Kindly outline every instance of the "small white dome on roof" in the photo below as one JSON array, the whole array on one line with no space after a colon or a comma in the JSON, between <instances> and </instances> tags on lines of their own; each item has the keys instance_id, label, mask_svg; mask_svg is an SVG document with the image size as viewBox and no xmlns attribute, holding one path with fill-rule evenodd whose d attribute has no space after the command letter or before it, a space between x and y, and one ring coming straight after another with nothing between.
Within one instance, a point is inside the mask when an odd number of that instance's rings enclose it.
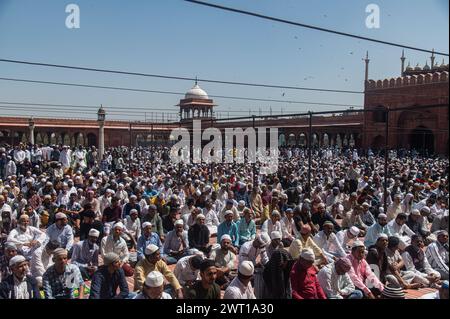
<instances>
[{"instance_id":1,"label":"small white dome on roof","mask_svg":"<svg viewBox=\"0 0 450 319\"><path fill-rule=\"evenodd\" d=\"M200 88L198 84L197 84L185 94L185 99L209 99L208 95L207 94L204 90Z\"/></svg>"},{"instance_id":2,"label":"small white dome on roof","mask_svg":"<svg viewBox=\"0 0 450 319\"><path fill-rule=\"evenodd\" d=\"M419 66L419 62L414 69L416 71L420 71L423 69Z\"/></svg>"}]
</instances>

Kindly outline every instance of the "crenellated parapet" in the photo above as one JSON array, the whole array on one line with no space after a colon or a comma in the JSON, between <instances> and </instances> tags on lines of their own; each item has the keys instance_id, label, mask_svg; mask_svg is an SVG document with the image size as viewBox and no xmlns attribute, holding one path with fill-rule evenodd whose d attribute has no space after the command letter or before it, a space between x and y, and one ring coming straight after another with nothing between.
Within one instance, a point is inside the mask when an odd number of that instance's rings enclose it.
<instances>
[{"instance_id":1,"label":"crenellated parapet","mask_svg":"<svg viewBox=\"0 0 450 319\"><path fill-rule=\"evenodd\" d=\"M444 72L424 73L409 75L405 75L401 77L393 78L389 78L382 80L370 80L366 81L365 86L366 90L374 90L392 88L407 87L442 82L449 82L449 71L442 71Z\"/></svg>"}]
</instances>

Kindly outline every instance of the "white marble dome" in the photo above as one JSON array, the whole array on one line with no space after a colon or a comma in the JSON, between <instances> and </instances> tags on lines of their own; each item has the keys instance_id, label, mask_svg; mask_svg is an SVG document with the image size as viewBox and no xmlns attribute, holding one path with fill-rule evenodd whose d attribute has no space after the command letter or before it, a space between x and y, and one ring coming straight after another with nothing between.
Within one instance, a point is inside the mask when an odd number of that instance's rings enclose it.
<instances>
[{"instance_id":1,"label":"white marble dome","mask_svg":"<svg viewBox=\"0 0 450 319\"><path fill-rule=\"evenodd\" d=\"M209 98L206 92L202 89L200 87L197 83L196 85L185 94L185 99L209 99Z\"/></svg>"}]
</instances>

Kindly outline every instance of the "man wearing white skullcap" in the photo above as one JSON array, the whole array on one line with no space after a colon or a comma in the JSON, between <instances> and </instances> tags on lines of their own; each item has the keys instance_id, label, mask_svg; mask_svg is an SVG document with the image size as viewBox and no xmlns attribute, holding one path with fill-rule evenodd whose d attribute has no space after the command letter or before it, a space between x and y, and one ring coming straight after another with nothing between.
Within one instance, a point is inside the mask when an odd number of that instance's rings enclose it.
<instances>
[{"instance_id":1,"label":"man wearing white skullcap","mask_svg":"<svg viewBox=\"0 0 450 319\"><path fill-rule=\"evenodd\" d=\"M32 253L39 247L43 245L46 240L46 234L37 228L29 225L29 221L30 219L28 215L21 215L18 221L16 229L11 230L7 238L7 242L13 243L17 246L18 252L27 258L31 258Z\"/></svg>"},{"instance_id":2,"label":"man wearing white skullcap","mask_svg":"<svg viewBox=\"0 0 450 319\"><path fill-rule=\"evenodd\" d=\"M388 227L387 226L387 215L383 213L379 213L377 218L377 222L373 225L368 228L366 234L364 242L365 246L367 247L371 246L375 244L377 240L379 235L383 233L389 236L391 235Z\"/></svg>"},{"instance_id":3,"label":"man wearing white skullcap","mask_svg":"<svg viewBox=\"0 0 450 319\"><path fill-rule=\"evenodd\" d=\"M127 238L128 236L130 241L132 241L135 246L137 241L140 238L141 234L141 222L138 213L139 212L135 209L131 209L129 214L125 219L125 233Z\"/></svg>"},{"instance_id":4,"label":"man wearing white skullcap","mask_svg":"<svg viewBox=\"0 0 450 319\"><path fill-rule=\"evenodd\" d=\"M280 219L281 221L281 215L277 210L273 210L271 214L270 218L263 223L261 227L261 232L268 233L266 234L271 234L272 231L277 231L282 232L281 224Z\"/></svg>"},{"instance_id":5,"label":"man wearing white skullcap","mask_svg":"<svg viewBox=\"0 0 450 319\"><path fill-rule=\"evenodd\" d=\"M37 282L33 277L27 274L28 270L28 263L25 258L21 255L16 255L9 260L9 266L11 269L11 274L4 278L2 278L2 282L0 284L0 299L40 299L40 294Z\"/></svg>"},{"instance_id":6,"label":"man wearing white skullcap","mask_svg":"<svg viewBox=\"0 0 450 319\"><path fill-rule=\"evenodd\" d=\"M148 274L144 283L142 292L141 292L133 299L173 299L168 293L164 292L164 277L159 271L153 271Z\"/></svg>"},{"instance_id":7,"label":"man wearing white skullcap","mask_svg":"<svg viewBox=\"0 0 450 319\"><path fill-rule=\"evenodd\" d=\"M58 242L61 248L68 249L66 250L70 251L73 245L74 241L74 234L72 228L68 223L68 217L63 213L57 213L55 216L55 223L49 226L46 231L47 237L45 244L50 241Z\"/></svg>"},{"instance_id":8,"label":"man wearing white skullcap","mask_svg":"<svg viewBox=\"0 0 450 319\"><path fill-rule=\"evenodd\" d=\"M256 299L251 282L254 272L254 266L253 262L247 260L240 263L238 269L238 276L233 279L225 291L223 299Z\"/></svg>"},{"instance_id":9,"label":"man wearing white skullcap","mask_svg":"<svg viewBox=\"0 0 450 319\"><path fill-rule=\"evenodd\" d=\"M137 255L138 261L144 258L145 248L151 244L156 245L160 250L162 247L162 243L158 234L152 231L153 227L153 225L149 222L144 222L142 226L143 231L141 236L138 238L137 243Z\"/></svg>"},{"instance_id":10,"label":"man wearing white skullcap","mask_svg":"<svg viewBox=\"0 0 450 319\"><path fill-rule=\"evenodd\" d=\"M196 223L189 228L188 233L189 247L192 249L197 249L208 255L212 247L209 243L209 237L210 235L208 227L205 224L205 216L202 214L198 214L196 217Z\"/></svg>"},{"instance_id":11,"label":"man wearing white skullcap","mask_svg":"<svg viewBox=\"0 0 450 319\"><path fill-rule=\"evenodd\" d=\"M58 248L53 251L53 258L54 264L47 269L42 278L42 282L45 299L75 299L74 295L75 289L78 289L79 293L78 299L84 299L84 282L79 269L76 265L68 263L68 253L66 249Z\"/></svg>"},{"instance_id":12,"label":"man wearing white skullcap","mask_svg":"<svg viewBox=\"0 0 450 319\"><path fill-rule=\"evenodd\" d=\"M138 262L135 268L134 279L134 291L141 291L148 274L153 271L157 271L163 274L166 280L170 283L176 294L177 298L181 299L183 298L183 294L181 286L178 280L173 273L168 267L166 263L161 259L161 255L159 247L153 244L151 244L146 247L144 254L146 256Z\"/></svg>"},{"instance_id":13,"label":"man wearing white skullcap","mask_svg":"<svg viewBox=\"0 0 450 319\"><path fill-rule=\"evenodd\" d=\"M273 253L276 249L283 249L284 247L282 241L282 235L280 231L272 231L270 235L271 240L269 245L267 245L266 250L267 255L270 261L270 259Z\"/></svg>"},{"instance_id":14,"label":"man wearing white skullcap","mask_svg":"<svg viewBox=\"0 0 450 319\"><path fill-rule=\"evenodd\" d=\"M164 246L163 250L165 255L167 265L176 264L179 259L190 254L189 250L189 246L188 233L184 228L184 223L182 219L178 219L174 224L174 228L172 231L168 232L164 242Z\"/></svg>"},{"instance_id":15,"label":"man wearing white skullcap","mask_svg":"<svg viewBox=\"0 0 450 319\"><path fill-rule=\"evenodd\" d=\"M239 246L239 235L238 228L237 224L233 221L233 213L230 209L225 212L224 218L225 218L223 222L218 226L217 233L217 237L219 241L224 234L228 234L230 236L232 243L232 245L236 247ZM237 250L234 251L237 253Z\"/></svg>"},{"instance_id":16,"label":"man wearing white skullcap","mask_svg":"<svg viewBox=\"0 0 450 319\"><path fill-rule=\"evenodd\" d=\"M100 248L97 244L98 237L100 236L100 232L93 228L89 232L89 236L87 240L80 241L74 244L71 259L71 263L78 266L82 275L85 280L91 279L93 274L97 270L99 263L98 257L100 252Z\"/></svg>"},{"instance_id":17,"label":"man wearing white skullcap","mask_svg":"<svg viewBox=\"0 0 450 319\"><path fill-rule=\"evenodd\" d=\"M236 255L232 245L231 238L228 234L224 234L220 239L220 246L212 250L209 258L215 261L216 266L218 271L216 283L222 287L228 283L234 278L231 275L231 271L235 269L236 259Z\"/></svg>"},{"instance_id":18,"label":"man wearing white skullcap","mask_svg":"<svg viewBox=\"0 0 450 319\"><path fill-rule=\"evenodd\" d=\"M129 198L129 202L124 205L123 208L122 215L122 219L126 219L126 217L130 215L132 209L133 209L137 210L139 217L141 213L141 208L139 204L137 202L137 196L133 194Z\"/></svg>"},{"instance_id":19,"label":"man wearing white skullcap","mask_svg":"<svg viewBox=\"0 0 450 319\"><path fill-rule=\"evenodd\" d=\"M313 265L315 260L315 256L314 252L310 249L303 249L300 254L299 258L292 268L290 275L292 291L292 299L327 299L326 295L321 287L317 278L317 270Z\"/></svg>"},{"instance_id":20,"label":"man wearing white skullcap","mask_svg":"<svg viewBox=\"0 0 450 319\"><path fill-rule=\"evenodd\" d=\"M364 243L356 239L353 244L351 253L345 258L348 258L352 265L349 274L356 288L364 292L364 296L370 299L375 299L375 295L380 295L384 287L384 286L376 275L374 274L365 258L366 253ZM366 285L370 282L370 288Z\"/></svg>"},{"instance_id":21,"label":"man wearing white skullcap","mask_svg":"<svg viewBox=\"0 0 450 319\"><path fill-rule=\"evenodd\" d=\"M345 257L346 253L340 242L339 242L335 233L333 232L334 228L334 224L328 220L323 223L322 230L315 235L313 239L319 248L321 248L324 254L327 258L329 262L333 261L334 257Z\"/></svg>"},{"instance_id":22,"label":"man wearing white skullcap","mask_svg":"<svg viewBox=\"0 0 450 319\"><path fill-rule=\"evenodd\" d=\"M350 253L353 241L358 238L359 232L360 234L360 230L357 226L352 226L351 228L339 231L336 235L337 240L345 251L347 255L349 253Z\"/></svg>"},{"instance_id":23,"label":"man wearing white skullcap","mask_svg":"<svg viewBox=\"0 0 450 319\"><path fill-rule=\"evenodd\" d=\"M102 256L104 256L108 253L115 252L120 258L122 263L122 267L127 277L132 277L134 272L132 268L129 264L129 252L126 241L122 238L122 234L124 229L124 225L120 222L114 224L111 234L103 238L101 242L100 251Z\"/></svg>"},{"instance_id":24,"label":"man wearing white skullcap","mask_svg":"<svg viewBox=\"0 0 450 319\"><path fill-rule=\"evenodd\" d=\"M256 262L257 257L260 256L260 261L261 265L265 265L269 260L266 249L266 246L271 242L269 235L266 233L259 233L253 241L248 241L242 245L239 251L239 262L241 263L246 260L253 262L254 265L256 266L260 265Z\"/></svg>"}]
</instances>

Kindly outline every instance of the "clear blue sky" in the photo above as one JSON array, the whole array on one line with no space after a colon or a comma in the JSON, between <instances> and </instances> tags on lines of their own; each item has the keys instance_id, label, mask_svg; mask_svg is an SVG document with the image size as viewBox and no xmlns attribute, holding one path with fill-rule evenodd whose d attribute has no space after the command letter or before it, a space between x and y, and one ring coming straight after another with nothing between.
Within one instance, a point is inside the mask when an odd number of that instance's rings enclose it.
<instances>
[{"instance_id":1,"label":"clear blue sky","mask_svg":"<svg viewBox=\"0 0 450 319\"><path fill-rule=\"evenodd\" d=\"M401 49L277 23L191 4L178 0L138 0L130 1L108 0L0 0L0 57L3 58L181 76L237 81L351 90L363 90L364 68L363 58L367 49L371 57L370 78L377 79L399 76ZM211 2L323 27L423 48L449 52L449 20L447 0L380 0L376 1L350 0L216 0ZM0 102L18 102L87 105L122 106L129 110L143 109L147 112L147 119L151 118L152 108L162 108L175 114L180 96L43 85L0 81ZM10 64L0 62L0 77L69 82L184 92L193 86L192 82L95 73ZM274 89L268 89L199 83L209 94L363 105L363 95L338 94ZM294 112L335 109L337 107L216 99L217 111L226 116L229 110L231 116L246 115L251 108L258 115L260 107L266 114L272 106L273 113ZM1 115L14 114L82 118L96 118L94 113L74 113L75 108L67 108L65 112L35 111L37 107L22 107L16 111L0 107ZM81 11L81 29L67 30L65 8L68 3L78 4ZM366 29L366 5L371 3L378 4L381 10L381 29ZM412 65L424 64L431 54L406 50L406 55ZM108 114L111 119L144 119L143 115L125 116ZM440 64L443 57L437 57Z\"/></svg>"}]
</instances>

